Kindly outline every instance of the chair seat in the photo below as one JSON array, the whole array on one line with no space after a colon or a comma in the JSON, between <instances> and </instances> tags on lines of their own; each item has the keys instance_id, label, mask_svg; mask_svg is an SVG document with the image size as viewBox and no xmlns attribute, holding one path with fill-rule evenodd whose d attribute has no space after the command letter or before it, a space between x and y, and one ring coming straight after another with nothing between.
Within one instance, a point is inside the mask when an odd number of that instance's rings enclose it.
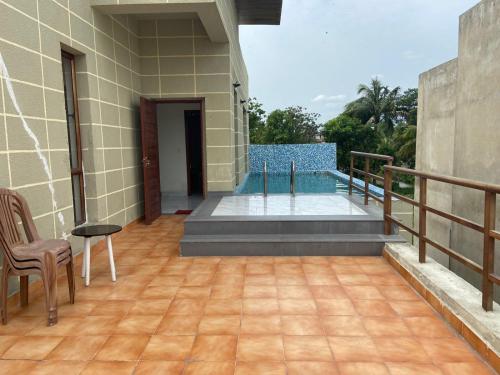
<instances>
[{"instance_id":1,"label":"chair seat","mask_svg":"<svg viewBox=\"0 0 500 375\"><path fill-rule=\"evenodd\" d=\"M44 256L44 253L49 252L54 254L58 257L65 253L70 252L71 247L69 242L65 240L53 239L49 240L37 240L27 244L24 244L13 247L12 252L16 260L20 261L33 260L37 260Z\"/></svg>"}]
</instances>

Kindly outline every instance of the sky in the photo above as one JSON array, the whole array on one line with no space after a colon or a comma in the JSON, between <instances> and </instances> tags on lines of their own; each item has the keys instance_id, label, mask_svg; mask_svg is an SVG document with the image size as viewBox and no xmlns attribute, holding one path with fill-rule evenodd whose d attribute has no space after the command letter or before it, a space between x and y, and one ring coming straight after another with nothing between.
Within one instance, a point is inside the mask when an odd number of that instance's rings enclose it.
<instances>
[{"instance_id":1,"label":"sky","mask_svg":"<svg viewBox=\"0 0 500 375\"><path fill-rule=\"evenodd\" d=\"M250 96L255 97L263 104L266 111L298 105L321 115L320 121L325 122L342 112L345 104L357 98L357 88L360 83L369 83L372 77L377 77L391 87L399 86L403 89L418 87L418 74L456 57L458 53L458 38L459 16L480 0L284 0L281 26L240 26L240 40L250 79Z\"/></svg>"}]
</instances>

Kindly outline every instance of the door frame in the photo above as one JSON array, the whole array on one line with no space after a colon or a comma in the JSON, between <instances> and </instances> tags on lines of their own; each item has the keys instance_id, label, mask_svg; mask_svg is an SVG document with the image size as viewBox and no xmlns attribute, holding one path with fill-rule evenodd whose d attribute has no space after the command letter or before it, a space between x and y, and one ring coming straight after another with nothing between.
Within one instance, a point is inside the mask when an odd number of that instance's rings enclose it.
<instances>
[{"instance_id":1,"label":"door frame","mask_svg":"<svg viewBox=\"0 0 500 375\"><path fill-rule=\"evenodd\" d=\"M201 132L202 174L202 180L203 198L206 199L208 195L207 168L206 145L206 133L205 110L205 97L196 97L192 98L156 98L150 99L157 104L183 104L181 103L190 104L200 104L200 126Z\"/></svg>"}]
</instances>

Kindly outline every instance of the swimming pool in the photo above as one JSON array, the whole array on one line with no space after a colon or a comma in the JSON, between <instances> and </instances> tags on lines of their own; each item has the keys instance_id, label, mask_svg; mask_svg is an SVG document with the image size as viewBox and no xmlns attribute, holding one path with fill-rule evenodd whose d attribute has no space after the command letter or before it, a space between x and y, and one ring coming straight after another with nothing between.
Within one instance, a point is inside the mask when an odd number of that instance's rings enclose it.
<instances>
[{"instance_id":1,"label":"swimming pool","mask_svg":"<svg viewBox=\"0 0 500 375\"><path fill-rule=\"evenodd\" d=\"M329 172L297 172L295 178L295 189L296 193L331 193L348 192L348 185L346 181ZM268 194L283 194L290 193L290 173L268 173ZM262 173L251 172L248 176L241 187L236 192L240 194L254 194L263 193L264 179Z\"/></svg>"}]
</instances>

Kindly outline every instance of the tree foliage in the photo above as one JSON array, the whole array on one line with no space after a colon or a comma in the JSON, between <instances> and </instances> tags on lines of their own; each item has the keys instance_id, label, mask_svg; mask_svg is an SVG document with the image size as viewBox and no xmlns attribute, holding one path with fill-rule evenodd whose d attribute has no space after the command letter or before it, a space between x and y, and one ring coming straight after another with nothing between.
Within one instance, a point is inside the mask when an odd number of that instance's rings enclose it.
<instances>
[{"instance_id":1,"label":"tree foliage","mask_svg":"<svg viewBox=\"0 0 500 375\"><path fill-rule=\"evenodd\" d=\"M262 109L263 105L258 102L256 98L250 98L248 102L249 133L250 139L250 144L259 144L263 143L263 138L265 128L266 120L266 112Z\"/></svg>"},{"instance_id":2,"label":"tree foliage","mask_svg":"<svg viewBox=\"0 0 500 375\"><path fill-rule=\"evenodd\" d=\"M312 143L316 142L320 126L318 122L319 115L317 114L308 112L306 108L298 106L275 110L267 116L261 105L254 97L249 102L248 110L249 116L250 140L251 144L289 144Z\"/></svg>"},{"instance_id":3,"label":"tree foliage","mask_svg":"<svg viewBox=\"0 0 500 375\"><path fill-rule=\"evenodd\" d=\"M377 131L372 127L363 123L358 119L345 114L342 114L337 117L327 122L324 126L323 134L326 142L335 142L337 145L337 163L338 169L345 172L349 170L350 162L350 150L362 150L366 152L375 152L377 148Z\"/></svg>"},{"instance_id":4,"label":"tree foliage","mask_svg":"<svg viewBox=\"0 0 500 375\"><path fill-rule=\"evenodd\" d=\"M304 107L296 106L294 107L289 107L283 110L276 110L270 113L266 122L265 143L272 144L291 144L314 143L316 140L320 126L317 122L319 115L314 113L308 113Z\"/></svg>"},{"instance_id":5,"label":"tree foliage","mask_svg":"<svg viewBox=\"0 0 500 375\"><path fill-rule=\"evenodd\" d=\"M401 165L412 168L415 166L416 139L418 99L418 89L409 89L401 93L401 89L397 87L392 89L385 85L378 79L372 79L369 85L361 84L358 89L359 98L347 104L343 113L326 124L324 131L325 139L329 142L337 142L338 147L339 168L348 168L349 151L354 150L390 155L395 157L397 165ZM372 130L372 133L363 132L359 129L361 125ZM370 141L366 144L364 137L370 133ZM345 142L345 139L357 139L357 142Z\"/></svg>"}]
</instances>

